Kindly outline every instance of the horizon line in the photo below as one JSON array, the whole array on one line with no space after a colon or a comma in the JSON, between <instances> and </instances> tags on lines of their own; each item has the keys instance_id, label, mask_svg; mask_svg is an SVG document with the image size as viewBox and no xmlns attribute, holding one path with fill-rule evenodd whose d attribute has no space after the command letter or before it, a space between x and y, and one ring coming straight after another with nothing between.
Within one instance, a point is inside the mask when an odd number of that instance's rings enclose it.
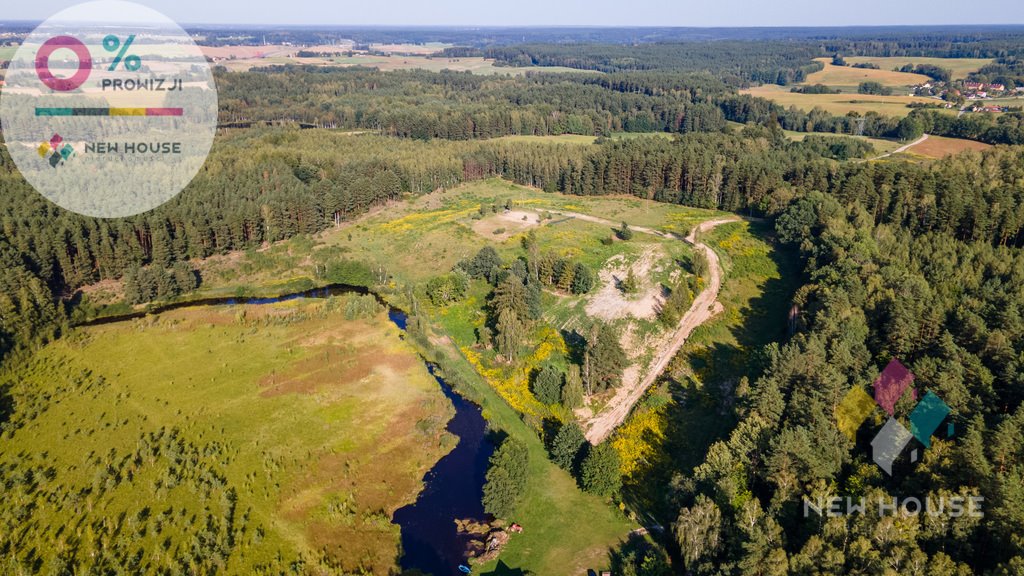
<instances>
[{"instance_id":1,"label":"horizon line","mask_svg":"<svg viewBox=\"0 0 1024 576\"><path fill-rule=\"evenodd\" d=\"M604 29L611 30L634 29L665 30L792 30L880 28L1024 28L1024 21L1012 23L931 24L926 23L906 24L826 24L819 25L809 24L746 26L748 25L669 25L647 24L622 25L602 24L515 24L511 25L493 24L300 24L279 24L256 22L178 22L178 26L189 27L217 26L221 27L254 26L269 28L302 28L328 30L342 28L389 29L488 29L503 30L526 29ZM0 25L38 25L46 20L0 20Z\"/></svg>"}]
</instances>

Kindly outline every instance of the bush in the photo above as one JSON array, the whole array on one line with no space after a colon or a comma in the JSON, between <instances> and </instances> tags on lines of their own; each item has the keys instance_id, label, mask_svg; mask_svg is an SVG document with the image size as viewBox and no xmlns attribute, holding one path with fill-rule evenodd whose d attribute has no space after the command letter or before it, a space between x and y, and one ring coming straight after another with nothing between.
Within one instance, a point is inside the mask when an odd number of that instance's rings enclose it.
<instances>
[{"instance_id":1,"label":"bush","mask_svg":"<svg viewBox=\"0 0 1024 576\"><path fill-rule=\"evenodd\" d=\"M622 221L622 227L616 230L616 234L618 238L624 241L630 241L633 237L633 231L629 228L628 223Z\"/></svg>"},{"instance_id":2,"label":"bush","mask_svg":"<svg viewBox=\"0 0 1024 576\"><path fill-rule=\"evenodd\" d=\"M887 96L892 94L892 89L874 81L870 81L866 82L862 82L858 87L858 94L883 95Z\"/></svg>"},{"instance_id":3,"label":"bush","mask_svg":"<svg viewBox=\"0 0 1024 576\"><path fill-rule=\"evenodd\" d=\"M528 449L522 441L510 437L505 439L491 457L489 461L490 466L486 476L486 482L484 486L482 503L486 512L498 518L511 519L525 490L527 478Z\"/></svg>"},{"instance_id":4,"label":"bush","mask_svg":"<svg viewBox=\"0 0 1024 576\"><path fill-rule=\"evenodd\" d=\"M533 388L533 392L539 401L546 405L550 405L558 403L561 399L564 377L563 373L553 366L546 366L538 372L534 380Z\"/></svg>"},{"instance_id":5,"label":"bush","mask_svg":"<svg viewBox=\"0 0 1024 576\"><path fill-rule=\"evenodd\" d=\"M622 480L620 470L621 462L618 454L610 443L606 442L590 449L581 466L580 478L583 489L589 492L605 497L612 496L621 486Z\"/></svg>"},{"instance_id":6,"label":"bush","mask_svg":"<svg viewBox=\"0 0 1024 576\"><path fill-rule=\"evenodd\" d=\"M563 425L553 439L549 451L553 462L560 467L570 472L574 471L579 463L580 456L586 442L583 431L579 424L574 421Z\"/></svg>"}]
</instances>

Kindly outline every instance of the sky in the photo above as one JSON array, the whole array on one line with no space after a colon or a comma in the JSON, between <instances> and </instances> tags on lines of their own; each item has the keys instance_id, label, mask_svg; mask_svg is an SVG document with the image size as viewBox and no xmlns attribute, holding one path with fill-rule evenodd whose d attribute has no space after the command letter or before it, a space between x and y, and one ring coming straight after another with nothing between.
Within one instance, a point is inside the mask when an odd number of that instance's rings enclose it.
<instances>
[{"instance_id":1,"label":"sky","mask_svg":"<svg viewBox=\"0 0 1024 576\"><path fill-rule=\"evenodd\" d=\"M156 9L181 24L356 25L396 25L511 26L536 25L745 27L756 26L942 25L947 24L1024 24L1024 2L1020 0L989 0L981 4L965 3L961 0L859 0L851 5L833 0L437 0L136 0L141 4ZM5 0L0 20L42 20L63 9L82 2L74 0Z\"/></svg>"}]
</instances>

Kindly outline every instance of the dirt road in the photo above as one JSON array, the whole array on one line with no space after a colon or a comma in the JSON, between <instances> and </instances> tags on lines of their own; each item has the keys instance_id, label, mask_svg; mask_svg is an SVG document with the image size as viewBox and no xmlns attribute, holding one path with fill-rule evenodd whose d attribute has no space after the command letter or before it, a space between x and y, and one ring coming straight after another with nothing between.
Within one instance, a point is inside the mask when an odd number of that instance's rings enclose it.
<instances>
[{"instance_id":1,"label":"dirt road","mask_svg":"<svg viewBox=\"0 0 1024 576\"><path fill-rule=\"evenodd\" d=\"M929 138L929 134L923 134L920 138L908 144L902 146L892 151L893 152L886 153L871 159L872 160L877 160L886 158L890 156L904 152L910 148L919 144L925 141Z\"/></svg>"},{"instance_id":2,"label":"dirt road","mask_svg":"<svg viewBox=\"0 0 1024 576\"><path fill-rule=\"evenodd\" d=\"M660 349L645 377L637 382L629 383L630 378L624 378L624 383L616 392L614 397L603 410L583 423L587 440L596 445L606 439L626 418L645 392L658 378L695 328L707 321L721 310L721 305L717 300L721 287L723 271L717 254L705 244L697 241L696 234L706 232L722 224L739 221L734 217L707 221L699 224L684 240L706 255L709 266L709 277L706 286L697 296L675 330ZM561 214L591 222L613 226L619 224L601 218L577 213L566 212ZM632 231L666 237L674 236L643 227L631 227Z\"/></svg>"}]
</instances>

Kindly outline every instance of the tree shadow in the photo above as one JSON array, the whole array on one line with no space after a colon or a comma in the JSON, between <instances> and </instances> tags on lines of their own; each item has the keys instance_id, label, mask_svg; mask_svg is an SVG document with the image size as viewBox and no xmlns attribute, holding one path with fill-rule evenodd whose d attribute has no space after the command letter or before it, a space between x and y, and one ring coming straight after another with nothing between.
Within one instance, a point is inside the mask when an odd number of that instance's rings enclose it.
<instances>
[{"instance_id":1,"label":"tree shadow","mask_svg":"<svg viewBox=\"0 0 1024 576\"><path fill-rule=\"evenodd\" d=\"M532 572L524 570L520 568L510 568L504 561L500 561L492 572L482 573L482 576L533 576Z\"/></svg>"},{"instance_id":2,"label":"tree shadow","mask_svg":"<svg viewBox=\"0 0 1024 576\"><path fill-rule=\"evenodd\" d=\"M10 384L0 384L0 430L12 419L15 410L14 399L10 392L11 386Z\"/></svg>"}]
</instances>

